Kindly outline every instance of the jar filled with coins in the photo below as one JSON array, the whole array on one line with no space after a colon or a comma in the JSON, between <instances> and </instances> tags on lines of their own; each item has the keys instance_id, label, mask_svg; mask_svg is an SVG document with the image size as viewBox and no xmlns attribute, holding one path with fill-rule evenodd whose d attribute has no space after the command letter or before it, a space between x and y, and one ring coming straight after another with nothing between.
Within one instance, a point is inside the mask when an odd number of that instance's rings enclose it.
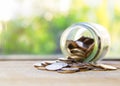
<instances>
[{"instance_id":1,"label":"jar filled with coins","mask_svg":"<svg viewBox=\"0 0 120 86\"><path fill-rule=\"evenodd\" d=\"M98 24L92 23L77 23L67 28L63 33L61 37L60 43L61 47L61 49L63 53L66 57L67 58L58 58L57 60L53 61L43 61L39 63L34 64L34 67L38 69L38 70L42 70L55 71L59 73L65 73L63 74L79 72L90 71L103 71L117 70L118 68L113 66L99 63L100 59L105 56L108 51L108 50L110 46L110 37L108 33L104 27Z\"/></svg>"},{"instance_id":2,"label":"jar filled with coins","mask_svg":"<svg viewBox=\"0 0 120 86\"><path fill-rule=\"evenodd\" d=\"M104 27L98 24L93 23L89 23L86 22L82 23L78 23L71 26L66 29L63 33L61 37L60 43L61 49L63 53L66 57L66 58L71 59L73 59L80 62L96 62L105 56L109 49L110 45L110 37L108 33Z\"/></svg>"}]
</instances>

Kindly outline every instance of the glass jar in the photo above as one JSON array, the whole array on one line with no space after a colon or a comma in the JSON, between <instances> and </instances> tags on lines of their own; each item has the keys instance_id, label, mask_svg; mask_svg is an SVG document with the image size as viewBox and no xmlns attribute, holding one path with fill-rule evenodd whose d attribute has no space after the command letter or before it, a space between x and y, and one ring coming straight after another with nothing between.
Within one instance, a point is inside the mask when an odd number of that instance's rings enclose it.
<instances>
[{"instance_id":1,"label":"glass jar","mask_svg":"<svg viewBox=\"0 0 120 86\"><path fill-rule=\"evenodd\" d=\"M92 23L82 22L84 23L78 23L71 26L66 29L63 33L61 37L60 43L61 49L63 53L66 57L67 58L71 58L81 62L96 62L105 56L109 49L110 45L110 37L108 33L104 27L98 24Z\"/></svg>"}]
</instances>

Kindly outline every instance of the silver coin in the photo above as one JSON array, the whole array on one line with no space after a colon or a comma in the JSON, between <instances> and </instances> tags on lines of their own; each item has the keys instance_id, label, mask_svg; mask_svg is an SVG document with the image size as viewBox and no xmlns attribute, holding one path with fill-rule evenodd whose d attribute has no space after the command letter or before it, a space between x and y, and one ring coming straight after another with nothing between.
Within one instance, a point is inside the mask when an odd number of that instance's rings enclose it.
<instances>
[{"instance_id":1,"label":"silver coin","mask_svg":"<svg viewBox=\"0 0 120 86\"><path fill-rule=\"evenodd\" d=\"M37 68L39 70L45 70L46 69L45 66L46 65L44 65L40 62L41 63L37 63L33 64L35 68Z\"/></svg>"},{"instance_id":2,"label":"silver coin","mask_svg":"<svg viewBox=\"0 0 120 86\"><path fill-rule=\"evenodd\" d=\"M77 47L83 50L86 50L88 48L84 43L80 41L76 41L76 44L80 47Z\"/></svg>"},{"instance_id":3,"label":"silver coin","mask_svg":"<svg viewBox=\"0 0 120 86\"><path fill-rule=\"evenodd\" d=\"M68 64L67 63L59 62L58 63L54 63L45 67L47 70L52 70L50 71L58 70L64 67L68 66Z\"/></svg>"},{"instance_id":4,"label":"silver coin","mask_svg":"<svg viewBox=\"0 0 120 86\"><path fill-rule=\"evenodd\" d=\"M58 58L58 60L63 61L71 61L71 59L65 58Z\"/></svg>"},{"instance_id":5,"label":"silver coin","mask_svg":"<svg viewBox=\"0 0 120 86\"><path fill-rule=\"evenodd\" d=\"M34 67L38 67L45 66L41 63L42 62L33 64Z\"/></svg>"},{"instance_id":6,"label":"silver coin","mask_svg":"<svg viewBox=\"0 0 120 86\"><path fill-rule=\"evenodd\" d=\"M78 71L80 69L78 68L71 68L65 67L67 68L63 68L60 70L67 71Z\"/></svg>"}]
</instances>

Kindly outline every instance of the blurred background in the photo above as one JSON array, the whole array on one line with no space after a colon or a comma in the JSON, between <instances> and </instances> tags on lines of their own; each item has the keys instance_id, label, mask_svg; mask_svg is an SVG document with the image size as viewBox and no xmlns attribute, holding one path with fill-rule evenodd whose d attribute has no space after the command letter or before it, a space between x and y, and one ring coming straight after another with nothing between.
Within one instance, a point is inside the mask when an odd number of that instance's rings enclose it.
<instances>
[{"instance_id":1,"label":"blurred background","mask_svg":"<svg viewBox=\"0 0 120 86\"><path fill-rule=\"evenodd\" d=\"M107 28L108 32L110 33L111 39L112 40L110 52L108 53L108 57L119 57L120 53L120 4L120 0L0 0L0 53L1 55L20 54L43 55L56 54L61 54L60 46L59 45L60 37L63 31L72 24L79 22L93 22L98 23L102 25Z\"/></svg>"}]
</instances>

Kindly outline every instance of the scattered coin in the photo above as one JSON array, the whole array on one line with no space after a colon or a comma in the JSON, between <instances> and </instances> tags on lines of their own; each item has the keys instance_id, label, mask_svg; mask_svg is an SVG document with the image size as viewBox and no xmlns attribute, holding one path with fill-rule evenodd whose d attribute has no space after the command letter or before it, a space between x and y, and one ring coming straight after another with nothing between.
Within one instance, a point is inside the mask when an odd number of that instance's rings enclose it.
<instances>
[{"instance_id":1,"label":"scattered coin","mask_svg":"<svg viewBox=\"0 0 120 86\"><path fill-rule=\"evenodd\" d=\"M56 71L59 73L73 73L77 72L92 71L102 71L111 70L115 70L118 68L108 65L104 64L100 64L96 63L98 64L92 63L85 63L79 62L70 57L68 58L59 58L58 60L54 61L44 61L39 63L35 63L34 66L36 68L39 70L43 70ZM46 65L44 64L49 63Z\"/></svg>"},{"instance_id":2,"label":"scattered coin","mask_svg":"<svg viewBox=\"0 0 120 86\"><path fill-rule=\"evenodd\" d=\"M45 66L42 64L42 62L38 63L33 64L34 68L35 67Z\"/></svg>"},{"instance_id":3,"label":"scattered coin","mask_svg":"<svg viewBox=\"0 0 120 86\"><path fill-rule=\"evenodd\" d=\"M44 65L42 63L41 61L41 63L37 63L33 64L35 68L37 68L39 70L45 70L46 69Z\"/></svg>"},{"instance_id":4,"label":"scattered coin","mask_svg":"<svg viewBox=\"0 0 120 86\"><path fill-rule=\"evenodd\" d=\"M79 71L81 69L77 68L61 68L63 69L57 71L60 73L74 73Z\"/></svg>"},{"instance_id":5,"label":"scattered coin","mask_svg":"<svg viewBox=\"0 0 120 86\"><path fill-rule=\"evenodd\" d=\"M102 68L106 70L116 70L117 68L113 66L109 65L101 64L97 64L97 66Z\"/></svg>"},{"instance_id":6,"label":"scattered coin","mask_svg":"<svg viewBox=\"0 0 120 86\"><path fill-rule=\"evenodd\" d=\"M91 70L96 71L104 71L102 70L104 69L95 67Z\"/></svg>"},{"instance_id":7,"label":"scattered coin","mask_svg":"<svg viewBox=\"0 0 120 86\"><path fill-rule=\"evenodd\" d=\"M39 70L45 70L47 69L43 66L35 67Z\"/></svg>"},{"instance_id":8,"label":"scattered coin","mask_svg":"<svg viewBox=\"0 0 120 86\"><path fill-rule=\"evenodd\" d=\"M58 60L54 61L43 61L39 63L34 64L34 67L40 70L43 70L56 71L60 73L72 73L86 71L101 71L112 70L116 70L117 68L112 66L103 64L87 63L83 63L83 62L92 52L94 50L95 42L93 38L83 36L81 37L77 40L73 41L74 40L67 40L66 43L67 52L68 51L70 56L69 56L66 58L59 58ZM95 56L97 55L101 47L101 44L99 44L97 52ZM100 42L101 40L98 36L99 40Z\"/></svg>"},{"instance_id":9,"label":"scattered coin","mask_svg":"<svg viewBox=\"0 0 120 86\"><path fill-rule=\"evenodd\" d=\"M58 70L62 68L67 66L68 64L67 63L59 62L58 63L54 63L45 67L48 71L49 70L53 71Z\"/></svg>"},{"instance_id":10,"label":"scattered coin","mask_svg":"<svg viewBox=\"0 0 120 86\"><path fill-rule=\"evenodd\" d=\"M58 60L66 63L72 63L74 60L73 59L63 58L58 58Z\"/></svg>"},{"instance_id":11,"label":"scattered coin","mask_svg":"<svg viewBox=\"0 0 120 86\"><path fill-rule=\"evenodd\" d=\"M43 61L48 65L49 65L53 63L56 63L56 61Z\"/></svg>"}]
</instances>

